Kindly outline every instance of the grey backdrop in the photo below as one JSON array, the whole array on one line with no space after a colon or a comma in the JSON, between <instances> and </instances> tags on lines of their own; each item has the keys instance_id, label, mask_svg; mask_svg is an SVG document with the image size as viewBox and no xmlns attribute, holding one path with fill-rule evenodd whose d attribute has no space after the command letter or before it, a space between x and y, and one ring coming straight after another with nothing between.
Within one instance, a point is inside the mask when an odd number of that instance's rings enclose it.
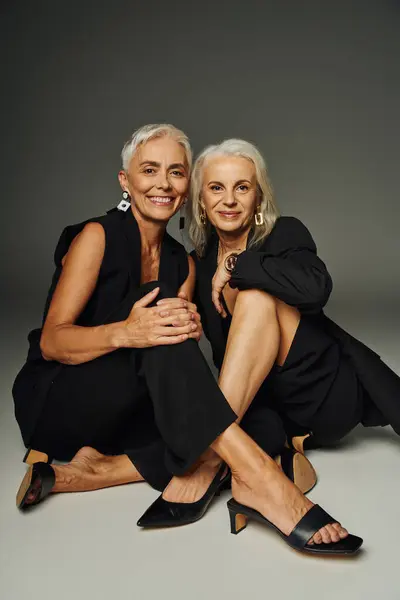
<instances>
[{"instance_id":1,"label":"grey backdrop","mask_svg":"<svg viewBox=\"0 0 400 600\"><path fill-rule=\"evenodd\" d=\"M122 486L89 494L59 494L27 515L18 513L13 498L27 467L20 460L25 453L13 412L11 384L26 355L28 330L40 323L43 304L53 268L52 253L62 227L103 212L121 199L116 177L121 146L134 129L147 122L170 121L186 130L196 150L226 137L241 136L256 143L266 155L282 213L298 216L309 226L336 284L326 312L370 345L400 374L399 191L400 3L383 0L231 0L224 2L133 0L2 0L0 10L2 178L0 330L1 334L0 401L0 598L54 600L86 599L117 600L135 595L143 599L260 598L260 589L275 598L321 599L365 600L399 598L397 537L391 535L398 520L398 437L389 429L358 429L338 448L309 453L320 480L310 497L340 519L353 532L364 537L366 551L357 562L302 560L256 525L241 537L230 536L224 496L215 502L206 518L194 526L173 531L141 532L134 523L157 496L149 486Z\"/></svg>"},{"instance_id":2,"label":"grey backdrop","mask_svg":"<svg viewBox=\"0 0 400 600\"><path fill-rule=\"evenodd\" d=\"M134 129L149 122L171 122L188 132L196 152L209 143L236 136L255 142L267 158L281 212L298 216L309 226L336 285L327 312L341 317L345 325L355 326L362 314L366 323L384 317L391 331L400 329L397 307L400 298L399 253L400 204L398 191L400 78L400 10L398 2L353 0L330 2L289 0L209 2L63 1L34 1L1 3L2 73L2 233L1 298L7 353L13 348L17 362L24 358L26 331L40 322L41 312L53 267L51 254L63 226L102 213L120 200L120 192L116 177L121 146ZM171 229L179 236L175 222Z\"/></svg>"}]
</instances>

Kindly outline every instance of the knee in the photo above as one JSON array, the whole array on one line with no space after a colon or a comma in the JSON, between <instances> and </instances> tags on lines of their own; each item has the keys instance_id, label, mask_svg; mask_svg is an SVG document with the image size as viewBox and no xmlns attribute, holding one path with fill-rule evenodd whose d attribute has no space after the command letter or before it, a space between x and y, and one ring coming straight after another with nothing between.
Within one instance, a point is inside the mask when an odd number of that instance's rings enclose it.
<instances>
[{"instance_id":1,"label":"knee","mask_svg":"<svg viewBox=\"0 0 400 600\"><path fill-rule=\"evenodd\" d=\"M154 302L155 305L160 299L169 298L176 297L176 291L174 291L171 285L167 283L160 281L151 281L141 286L142 295L144 296L158 286L160 288L159 292Z\"/></svg>"},{"instance_id":2,"label":"knee","mask_svg":"<svg viewBox=\"0 0 400 600\"><path fill-rule=\"evenodd\" d=\"M276 298L276 306L277 316L280 323L284 322L289 319L291 323L294 320L298 323L300 319L300 311L296 307L287 304L281 300Z\"/></svg>"},{"instance_id":3,"label":"knee","mask_svg":"<svg viewBox=\"0 0 400 600\"><path fill-rule=\"evenodd\" d=\"M272 295L265 292L261 290L255 289L249 289L240 291L236 299L235 310L237 306L247 309L258 307L262 307L263 311L268 310L272 312L276 312L277 306L277 299Z\"/></svg>"}]
</instances>

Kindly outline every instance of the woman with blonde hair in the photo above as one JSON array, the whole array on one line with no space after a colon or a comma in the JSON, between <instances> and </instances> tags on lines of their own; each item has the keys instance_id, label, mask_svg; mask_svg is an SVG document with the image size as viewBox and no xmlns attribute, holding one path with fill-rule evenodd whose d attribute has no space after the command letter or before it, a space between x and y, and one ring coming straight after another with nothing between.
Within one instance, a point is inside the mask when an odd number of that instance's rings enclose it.
<instances>
[{"instance_id":1,"label":"woman with blonde hair","mask_svg":"<svg viewBox=\"0 0 400 600\"><path fill-rule=\"evenodd\" d=\"M311 234L298 218L279 215L264 159L255 146L243 140L231 139L206 148L197 158L192 175L192 195L189 207L189 233L195 247L193 254L197 279L195 300L202 318L203 328L212 346L214 362L219 371L219 387L240 409L235 411L245 421L249 414L258 424L258 443L268 452L271 425L268 421L268 410L278 413L292 445L302 453L306 447L315 447L339 441L360 422L366 426L391 424L400 435L400 413L397 404L400 393L400 378L383 363L377 354L343 330L322 312L332 291L332 280L323 261L319 257Z\"/></svg>"}]
</instances>

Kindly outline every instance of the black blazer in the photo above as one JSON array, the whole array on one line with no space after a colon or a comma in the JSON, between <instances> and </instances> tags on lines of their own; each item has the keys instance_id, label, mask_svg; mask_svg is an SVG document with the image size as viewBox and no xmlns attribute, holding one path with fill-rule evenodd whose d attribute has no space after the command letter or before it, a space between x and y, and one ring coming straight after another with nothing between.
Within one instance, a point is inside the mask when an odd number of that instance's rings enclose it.
<instances>
[{"instance_id":1,"label":"black blazer","mask_svg":"<svg viewBox=\"0 0 400 600\"><path fill-rule=\"evenodd\" d=\"M312 315L321 327L339 342L343 353L352 361L358 377L366 392L366 408L363 424L367 426L391 424L397 433L400 434L400 378L381 360L379 355L344 330L325 315L323 311L332 290L332 280L323 261L317 255L317 249L311 234L301 221L293 217L280 217L269 235L258 249L244 251L238 258L232 277L230 285L241 290L254 288L262 290L299 309L302 314ZM222 328L222 321L212 302L211 295L211 282L217 266L218 238L213 234L207 247L205 256L200 258L192 251L192 256L196 262L197 278L195 299L202 318L204 331L212 347L214 363L219 370L222 365L226 344Z\"/></svg>"}]
</instances>

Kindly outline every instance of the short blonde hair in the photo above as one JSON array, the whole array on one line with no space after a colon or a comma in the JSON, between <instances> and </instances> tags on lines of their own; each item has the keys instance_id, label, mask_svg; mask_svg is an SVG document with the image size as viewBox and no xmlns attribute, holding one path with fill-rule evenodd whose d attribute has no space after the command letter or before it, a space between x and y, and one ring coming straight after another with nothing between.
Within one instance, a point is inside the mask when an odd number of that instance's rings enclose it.
<instances>
[{"instance_id":1,"label":"short blonde hair","mask_svg":"<svg viewBox=\"0 0 400 600\"><path fill-rule=\"evenodd\" d=\"M192 152L189 140L185 133L174 126L170 124L152 124L148 125L145 125L135 131L126 143L125 143L121 152L122 166L125 171L127 170L134 154L139 146L153 139L165 136L169 136L178 142L184 149L187 166L190 172L192 164Z\"/></svg>"},{"instance_id":2,"label":"short blonde hair","mask_svg":"<svg viewBox=\"0 0 400 600\"><path fill-rule=\"evenodd\" d=\"M259 246L272 230L279 215L278 209L275 202L272 185L268 173L266 162L256 146L244 140L238 139L228 139L219 144L206 147L196 159L192 173L190 201L187 207L187 212L189 223L189 236L199 257L203 255L212 230L209 223L203 225L200 218L201 212L201 192L203 181L203 174L205 163L213 157L220 156L237 156L245 158L254 164L260 196L260 207L264 223L259 226L253 226L250 233L248 248Z\"/></svg>"}]
</instances>

